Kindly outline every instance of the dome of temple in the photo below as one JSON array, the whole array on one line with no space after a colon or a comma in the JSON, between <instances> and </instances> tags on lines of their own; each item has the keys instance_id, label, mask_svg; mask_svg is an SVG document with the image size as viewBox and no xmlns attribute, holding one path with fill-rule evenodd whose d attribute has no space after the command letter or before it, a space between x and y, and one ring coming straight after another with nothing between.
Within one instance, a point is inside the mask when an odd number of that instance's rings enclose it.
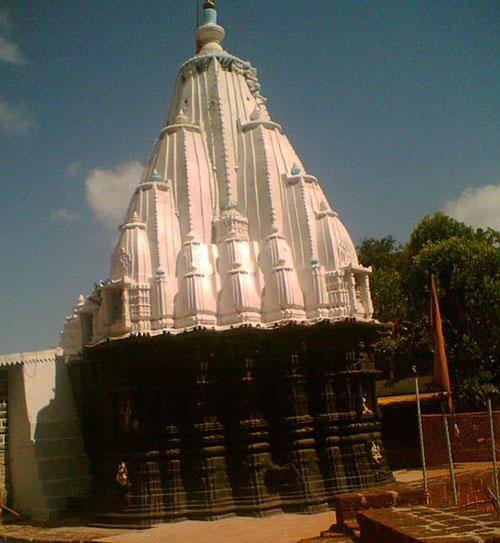
<instances>
[{"instance_id":1,"label":"dome of temple","mask_svg":"<svg viewBox=\"0 0 500 543\"><path fill-rule=\"evenodd\" d=\"M266 327L293 320L310 323L323 319L338 320L348 318L371 320L372 312L368 277L370 270L359 265L352 240L327 199L316 178L308 173L279 124L272 120L260 91L256 70L247 62L225 51L221 44L225 34L211 2L203 11L203 20L196 33L197 54L181 65L164 125L154 145L142 178L132 197L111 262L110 279L97 285L95 292L74 310L88 317L82 343L92 343L133 333L176 332L199 326L221 329L242 324Z\"/></svg>"}]
</instances>

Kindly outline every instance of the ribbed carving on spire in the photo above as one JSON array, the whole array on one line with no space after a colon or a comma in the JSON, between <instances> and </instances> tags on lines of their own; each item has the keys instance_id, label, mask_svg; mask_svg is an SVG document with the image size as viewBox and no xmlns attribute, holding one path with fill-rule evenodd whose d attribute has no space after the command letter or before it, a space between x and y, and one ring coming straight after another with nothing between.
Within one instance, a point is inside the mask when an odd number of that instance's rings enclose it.
<instances>
[{"instance_id":1,"label":"ribbed carving on spire","mask_svg":"<svg viewBox=\"0 0 500 543\"><path fill-rule=\"evenodd\" d=\"M272 121L260 91L255 69L249 63L222 50L223 29L218 25L213 4L207 3L197 34L199 52L181 66L165 125L153 147L142 179L131 200L112 259L110 279L98 284L94 292L77 307L71 319L73 327L81 314L93 319L93 342L134 332L158 333L164 331L177 332L196 326L208 326L218 329L243 324L271 326L292 320L314 322L321 318L336 319L351 318L369 320L372 314L368 277L370 270L359 265L351 238L325 196L317 179L308 173L279 124Z\"/></svg>"}]
</instances>

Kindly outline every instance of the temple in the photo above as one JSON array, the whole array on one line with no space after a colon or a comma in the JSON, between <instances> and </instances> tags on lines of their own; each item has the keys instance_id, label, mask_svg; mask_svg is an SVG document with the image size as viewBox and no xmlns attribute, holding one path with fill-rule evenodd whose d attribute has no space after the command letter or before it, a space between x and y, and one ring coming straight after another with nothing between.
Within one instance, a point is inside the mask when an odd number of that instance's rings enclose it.
<instances>
[{"instance_id":1,"label":"temple","mask_svg":"<svg viewBox=\"0 0 500 543\"><path fill-rule=\"evenodd\" d=\"M383 326L373 320L368 268L360 267L351 238L313 175L309 174L278 123L272 121L253 66L223 49L224 29L218 24L214 2L205 2L196 36L196 54L180 67L170 106L140 181L132 197L111 260L109 279L98 283L89 297L80 296L64 327L61 342L71 378L89 461L97 523L137 525L186 518L212 519L234 514L261 515L283 510L312 512L325 509L339 491L384 482L392 478L384 458L374 383L376 373L369 359L370 346Z\"/></svg>"}]
</instances>

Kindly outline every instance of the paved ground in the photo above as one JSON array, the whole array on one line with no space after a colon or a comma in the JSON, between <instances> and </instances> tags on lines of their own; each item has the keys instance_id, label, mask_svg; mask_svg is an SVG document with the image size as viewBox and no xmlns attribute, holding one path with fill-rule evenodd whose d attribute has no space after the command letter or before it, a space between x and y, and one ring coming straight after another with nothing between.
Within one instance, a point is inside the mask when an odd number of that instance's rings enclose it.
<instances>
[{"instance_id":1,"label":"paved ground","mask_svg":"<svg viewBox=\"0 0 500 543\"><path fill-rule=\"evenodd\" d=\"M186 543L192 540L201 543L295 543L303 539L317 536L335 522L335 513L330 511L314 515L280 514L265 518L236 517L212 522L189 521L159 525L150 529L140 531L93 528L81 526L69 526L53 528L40 528L28 526L10 525L0 526L0 542L45 542L68 543L155 543L164 541L170 543ZM395 473L396 480L412 484L422 478L420 470L403 470Z\"/></svg>"},{"instance_id":2,"label":"paved ground","mask_svg":"<svg viewBox=\"0 0 500 543\"><path fill-rule=\"evenodd\" d=\"M148 529L139 531L119 530L84 527L80 526L49 528L39 528L30 526L8 525L0 526L0 543L36 542L67 543L155 543L161 542L176 543L186 543L192 541L199 543L296 543L301 539L316 536L335 522L335 512L329 511L313 515L280 514L265 518L236 517L212 522L192 521L164 524Z\"/></svg>"},{"instance_id":3,"label":"paved ground","mask_svg":"<svg viewBox=\"0 0 500 543\"><path fill-rule=\"evenodd\" d=\"M260 519L254 518L237 517L221 520L215 522L189 521L172 524L165 524L140 532L130 532L95 540L104 543L151 543L155 542L182 543L193 541L200 543L295 543L301 539L318 535L321 531L329 527L335 520L335 513L330 511L324 513L309 515L282 514Z\"/></svg>"},{"instance_id":4,"label":"paved ground","mask_svg":"<svg viewBox=\"0 0 500 543\"><path fill-rule=\"evenodd\" d=\"M94 528L82 526L63 526L51 528L43 528L34 526L20 525L0 525L0 543L63 543L90 543L106 536L116 535L127 532L124 530L117 530ZM151 540L152 543L157 540Z\"/></svg>"},{"instance_id":5,"label":"paved ground","mask_svg":"<svg viewBox=\"0 0 500 543\"><path fill-rule=\"evenodd\" d=\"M385 541L396 543L404 543L409 541L422 542L449 543L453 541L465 543L487 543L500 542L500 521L493 515L479 511L462 509L455 507L446 507L440 508L423 506L415 507L402 507L378 509L370 509L359 512L357 517L361 533L361 539L367 543L378 543Z\"/></svg>"}]
</instances>

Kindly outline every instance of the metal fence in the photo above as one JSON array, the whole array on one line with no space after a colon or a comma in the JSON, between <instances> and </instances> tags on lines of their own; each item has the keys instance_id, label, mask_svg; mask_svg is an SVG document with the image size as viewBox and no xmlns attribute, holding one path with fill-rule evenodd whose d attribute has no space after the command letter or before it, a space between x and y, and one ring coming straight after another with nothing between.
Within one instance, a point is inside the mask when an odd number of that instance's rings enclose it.
<instances>
[{"instance_id":1,"label":"metal fence","mask_svg":"<svg viewBox=\"0 0 500 543\"><path fill-rule=\"evenodd\" d=\"M484 412L434 415L421 415L421 439L424 479L424 487L432 502L450 502L456 505L467 506L484 503L499 511L500 493L498 475L500 468L497 461L500 457L500 411L492 411L489 401Z\"/></svg>"}]
</instances>

